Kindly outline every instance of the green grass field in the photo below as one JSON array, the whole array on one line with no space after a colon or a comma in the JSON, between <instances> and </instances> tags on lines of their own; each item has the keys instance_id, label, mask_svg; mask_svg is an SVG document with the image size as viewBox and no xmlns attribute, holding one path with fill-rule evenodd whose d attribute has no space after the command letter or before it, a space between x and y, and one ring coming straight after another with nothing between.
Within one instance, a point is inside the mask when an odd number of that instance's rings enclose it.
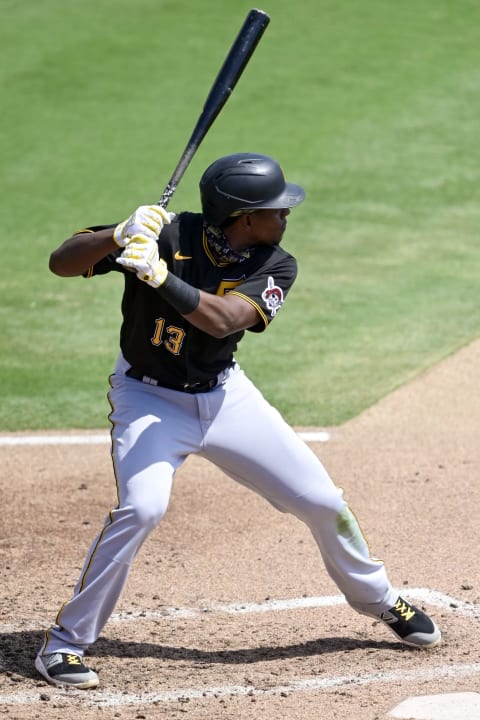
<instances>
[{"instance_id":1,"label":"green grass field","mask_svg":"<svg viewBox=\"0 0 480 720\"><path fill-rule=\"evenodd\" d=\"M247 335L236 358L292 424L326 426L342 423L479 334L480 225L478 135L480 68L480 5L470 0L405 0L400 4L376 0L302 0L294 6L286 0L270 0L261 6L272 20L243 77L193 160L169 208L199 210L198 180L205 167L219 155L248 150L271 154L280 161L288 178L305 186L308 200L291 214L284 244L299 260L299 277L274 325L262 336ZM1 387L0 430L106 427L107 377L118 351L121 278L61 279L48 273L48 255L59 243L81 225L123 220L138 204L157 201L193 128L212 82L252 3L143 0L0 0L2 122L0 126L2 213L0 248Z\"/></svg>"}]
</instances>

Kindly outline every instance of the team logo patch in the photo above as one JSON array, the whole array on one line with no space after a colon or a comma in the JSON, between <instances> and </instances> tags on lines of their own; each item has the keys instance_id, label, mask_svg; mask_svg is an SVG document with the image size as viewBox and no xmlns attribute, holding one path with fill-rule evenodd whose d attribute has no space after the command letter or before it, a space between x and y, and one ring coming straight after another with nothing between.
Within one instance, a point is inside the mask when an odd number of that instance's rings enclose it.
<instances>
[{"instance_id":1,"label":"team logo patch","mask_svg":"<svg viewBox=\"0 0 480 720\"><path fill-rule=\"evenodd\" d=\"M273 318L282 305L284 300L283 290L275 284L273 276L269 276L267 288L263 292L261 296Z\"/></svg>"}]
</instances>

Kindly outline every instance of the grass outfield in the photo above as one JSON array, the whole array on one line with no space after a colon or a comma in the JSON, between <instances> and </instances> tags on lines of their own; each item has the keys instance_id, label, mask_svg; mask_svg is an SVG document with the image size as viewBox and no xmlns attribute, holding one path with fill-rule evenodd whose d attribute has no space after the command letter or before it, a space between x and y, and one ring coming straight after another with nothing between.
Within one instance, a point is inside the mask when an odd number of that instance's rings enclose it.
<instances>
[{"instance_id":1,"label":"grass outfield","mask_svg":"<svg viewBox=\"0 0 480 720\"><path fill-rule=\"evenodd\" d=\"M303 0L294 6L286 0L273 0L261 6L272 20L243 77L192 162L168 209L199 209L198 180L205 167L219 155L246 150L271 154L280 161L288 178L305 186L308 200L292 212L283 245L299 259L299 276L276 322L263 336L246 336L236 358L292 424L329 426L343 422L479 334L480 222L478 136L480 65L480 5L469 0L405 0L401 4L375 0ZM188 139L212 82L252 3L140 0L0 0L2 62L0 66L2 109L0 140L2 203L0 294L2 403L0 409L0 430L105 427L107 378L117 353L121 278L61 279L48 273L48 253L79 226L124 219L138 204L157 201Z\"/></svg>"}]
</instances>

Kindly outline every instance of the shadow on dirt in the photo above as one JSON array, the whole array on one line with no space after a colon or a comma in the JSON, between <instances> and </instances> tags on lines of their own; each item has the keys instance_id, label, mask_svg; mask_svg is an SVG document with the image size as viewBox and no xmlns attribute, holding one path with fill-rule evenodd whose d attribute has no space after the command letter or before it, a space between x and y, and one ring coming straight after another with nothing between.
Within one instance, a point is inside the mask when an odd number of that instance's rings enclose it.
<instances>
[{"instance_id":1,"label":"shadow on dirt","mask_svg":"<svg viewBox=\"0 0 480 720\"><path fill-rule=\"evenodd\" d=\"M145 658L207 664L223 664L227 665L250 664L334 653L342 653L358 650L390 650L399 649L406 652L410 652L409 648L395 642L352 639L344 637L313 640L298 644L267 646L230 650L208 650L191 647L173 646L143 642L126 642L119 640L114 640L101 636L92 647L88 655L94 657ZM2 673L17 674L27 678L39 679L34 666L34 658L44 638L42 631L22 631L17 633L8 633L0 634Z\"/></svg>"}]
</instances>

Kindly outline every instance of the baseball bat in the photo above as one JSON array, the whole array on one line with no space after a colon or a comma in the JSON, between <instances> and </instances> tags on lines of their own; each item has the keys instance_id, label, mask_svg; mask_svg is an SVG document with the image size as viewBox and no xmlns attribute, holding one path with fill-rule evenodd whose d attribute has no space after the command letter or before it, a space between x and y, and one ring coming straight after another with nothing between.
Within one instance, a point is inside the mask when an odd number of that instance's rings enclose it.
<instances>
[{"instance_id":1,"label":"baseball bat","mask_svg":"<svg viewBox=\"0 0 480 720\"><path fill-rule=\"evenodd\" d=\"M261 38L270 20L268 14L258 9L252 9L248 14L211 88L193 132L161 197L157 204L166 208L181 179L205 136L228 99Z\"/></svg>"}]
</instances>

